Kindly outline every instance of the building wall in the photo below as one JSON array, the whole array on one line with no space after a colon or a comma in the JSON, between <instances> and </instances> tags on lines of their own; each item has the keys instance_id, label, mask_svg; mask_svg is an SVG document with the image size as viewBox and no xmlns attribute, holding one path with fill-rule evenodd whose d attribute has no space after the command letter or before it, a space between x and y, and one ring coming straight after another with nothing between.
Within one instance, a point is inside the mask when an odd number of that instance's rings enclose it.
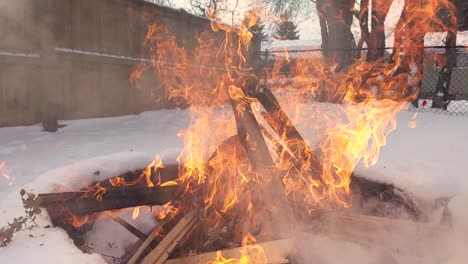
<instances>
[{"instance_id":1,"label":"building wall","mask_svg":"<svg viewBox=\"0 0 468 264\"><path fill-rule=\"evenodd\" d=\"M128 80L135 66L139 63L136 58L150 58L142 45L149 23L164 23L178 39L184 39L183 45L187 48L195 47L197 33L210 30L210 21L180 11L134 0L18 0L12 1L0 0L0 33L3 37L0 41L0 126L27 125L39 122L47 115L53 115L60 119L72 119L124 115L137 113L148 110L168 107L168 102L154 99L159 93L163 98L164 90L159 81L149 72L144 74L137 87Z\"/></svg>"}]
</instances>

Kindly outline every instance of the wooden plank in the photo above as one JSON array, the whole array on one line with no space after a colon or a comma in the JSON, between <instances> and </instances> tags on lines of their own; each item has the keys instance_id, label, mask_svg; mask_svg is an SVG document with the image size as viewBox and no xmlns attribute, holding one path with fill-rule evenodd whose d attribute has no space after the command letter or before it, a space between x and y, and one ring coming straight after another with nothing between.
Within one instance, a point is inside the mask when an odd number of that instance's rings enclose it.
<instances>
[{"instance_id":1,"label":"wooden plank","mask_svg":"<svg viewBox=\"0 0 468 264\"><path fill-rule=\"evenodd\" d=\"M289 263L286 257L294 251L294 239L285 239L283 240L277 240L241 247L221 251L222 256L227 259L239 259L243 256L247 256L249 259L249 264L272 264ZM217 252L210 252L194 256L183 258L168 260L164 264L191 264L208 263L215 260L217 256Z\"/></svg>"},{"instance_id":2,"label":"wooden plank","mask_svg":"<svg viewBox=\"0 0 468 264\"><path fill-rule=\"evenodd\" d=\"M274 120L272 127L277 133L281 138L294 139L304 142L303 138L295 127L292 122L283 110L270 89L264 87L257 95L258 100ZM308 151L312 151L309 148Z\"/></svg>"},{"instance_id":3,"label":"wooden plank","mask_svg":"<svg viewBox=\"0 0 468 264\"><path fill-rule=\"evenodd\" d=\"M117 215L110 211L105 211L104 214L105 214L118 223L134 235L143 241L147 239L147 236L139 230Z\"/></svg>"},{"instance_id":4,"label":"wooden plank","mask_svg":"<svg viewBox=\"0 0 468 264\"><path fill-rule=\"evenodd\" d=\"M295 227L295 220L292 208L284 193L284 187L282 182L280 173L276 168L257 121L249 101L239 97L234 91L230 91L231 101L237 127L239 139L243 146L249 159L249 161L260 177L261 182L258 186L262 196L262 199L266 207L270 212L273 220L275 238L283 238L291 233ZM246 90L253 89L247 85L243 90L245 96Z\"/></svg>"},{"instance_id":5,"label":"wooden plank","mask_svg":"<svg viewBox=\"0 0 468 264\"><path fill-rule=\"evenodd\" d=\"M290 119L286 114L270 89L264 86L257 95L257 98L268 113L263 115L265 119L270 126L284 142L289 150L293 153L296 158L312 157L313 169L319 172L321 168L320 164L316 157L316 156L321 154L317 153L319 150L312 151ZM317 177L317 180L322 180Z\"/></svg>"},{"instance_id":6,"label":"wooden plank","mask_svg":"<svg viewBox=\"0 0 468 264\"><path fill-rule=\"evenodd\" d=\"M167 260L169 256L172 251L177 245L187 234L195 226L197 217L193 211L183 217L177 224L163 239L154 250L153 250L143 259L142 264L162 264Z\"/></svg>"},{"instance_id":7,"label":"wooden plank","mask_svg":"<svg viewBox=\"0 0 468 264\"><path fill-rule=\"evenodd\" d=\"M155 187L151 188L147 187L123 187L107 189L99 200L92 192L83 191L79 192L51 193L38 195L41 207L55 207L55 206L68 208L71 213L78 215L87 214L124 208L147 205L162 205L176 198L177 186L170 186L166 187Z\"/></svg>"},{"instance_id":8,"label":"wooden plank","mask_svg":"<svg viewBox=\"0 0 468 264\"><path fill-rule=\"evenodd\" d=\"M194 211L192 211L183 217L177 224L163 239L153 251L152 251L143 259L142 264L162 264L168 259L169 255L175 247L186 235L191 229L195 226L197 217Z\"/></svg>"},{"instance_id":9,"label":"wooden plank","mask_svg":"<svg viewBox=\"0 0 468 264\"><path fill-rule=\"evenodd\" d=\"M138 248L127 263L128 264L132 264L136 263L144 252L150 245L153 242L157 235L159 235L159 232L161 228L161 224L158 224L147 238Z\"/></svg>"}]
</instances>

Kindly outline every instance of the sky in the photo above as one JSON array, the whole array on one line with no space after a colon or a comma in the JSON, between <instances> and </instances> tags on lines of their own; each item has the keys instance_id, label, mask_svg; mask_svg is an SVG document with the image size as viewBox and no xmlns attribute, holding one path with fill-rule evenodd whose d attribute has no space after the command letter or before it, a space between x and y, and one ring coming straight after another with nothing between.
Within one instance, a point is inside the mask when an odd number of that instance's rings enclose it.
<instances>
[{"instance_id":1,"label":"sky","mask_svg":"<svg viewBox=\"0 0 468 264\"><path fill-rule=\"evenodd\" d=\"M297 23L300 37L301 40L308 40L315 45L320 44L321 40L320 29L318 15L314 6L314 3L310 2L310 8L306 8L291 19L296 23ZM403 2L403 0L395 0L387 20L391 20L389 24L396 24L400 13ZM261 1L245 0L239 0L236 10L239 17L243 15L244 12L250 9ZM190 0L174 0L173 2L176 7L190 10ZM262 16L263 21L270 22L268 23L273 24L276 17L265 12ZM353 24L353 32L358 39L360 32L357 19ZM268 30L270 35L272 35L274 30L273 26L268 28ZM389 34L390 36L389 42L393 42L391 34ZM233 6L235 5L236 1L232 0ZM231 17L227 17L227 21L231 20ZM392 32L391 27L389 27L389 33ZM266 8L261 8L261 10L266 10Z\"/></svg>"},{"instance_id":2,"label":"sky","mask_svg":"<svg viewBox=\"0 0 468 264\"><path fill-rule=\"evenodd\" d=\"M310 2L310 8L304 8L303 12L296 15L292 20L297 23L301 42L310 43L310 46L319 46L321 43L321 36L318 16L313 2ZM404 0L394 0L391 7L385 23L386 31L386 47L393 47L393 33L403 8ZM444 45L443 40L446 34L444 33L432 33L426 35L425 41L426 46L440 45ZM262 1L248 0L239 0L238 2L236 15L241 17L245 11L251 9L253 3L257 4ZM276 17L265 12L262 15L262 20L269 23L271 26L266 28L270 36L274 34L274 21ZM190 10L190 0L173 0L175 7ZM360 30L358 20L354 19L352 30L356 39L359 39L360 35ZM459 34L458 45L468 45L468 32ZM228 16L226 22L230 22L232 17ZM237 1L231 0L233 4ZM264 11L267 8L260 8ZM358 4L355 8L359 8Z\"/></svg>"}]
</instances>

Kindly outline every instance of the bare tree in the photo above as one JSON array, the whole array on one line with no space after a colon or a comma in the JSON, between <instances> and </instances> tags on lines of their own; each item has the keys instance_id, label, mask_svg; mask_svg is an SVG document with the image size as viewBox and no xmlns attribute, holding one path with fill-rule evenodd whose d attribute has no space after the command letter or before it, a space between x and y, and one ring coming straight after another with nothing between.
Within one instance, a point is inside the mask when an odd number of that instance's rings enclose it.
<instances>
[{"instance_id":1,"label":"bare tree","mask_svg":"<svg viewBox=\"0 0 468 264\"><path fill-rule=\"evenodd\" d=\"M227 5L227 1L225 0L190 0L189 2L191 9L191 11L195 14L206 17L209 14L213 14L217 15L221 12L228 10Z\"/></svg>"},{"instance_id":2,"label":"bare tree","mask_svg":"<svg viewBox=\"0 0 468 264\"><path fill-rule=\"evenodd\" d=\"M393 0L372 0L371 23L371 33L370 31L368 46L369 50L367 54L367 60L374 61L380 58L384 58L385 44L385 20L392 4Z\"/></svg>"},{"instance_id":3,"label":"bare tree","mask_svg":"<svg viewBox=\"0 0 468 264\"><path fill-rule=\"evenodd\" d=\"M361 35L357 45L357 49L359 50L363 48L363 44L366 44L368 48L369 46L369 42L370 34L368 25L369 9L369 0L361 0L360 3L360 10L354 10L354 14L359 21L360 31L361 29Z\"/></svg>"},{"instance_id":4,"label":"bare tree","mask_svg":"<svg viewBox=\"0 0 468 264\"><path fill-rule=\"evenodd\" d=\"M331 63L336 66L336 70L347 69L345 68L353 62L353 52L355 51L356 45L353 34L351 30L355 0L316 0L316 6L320 21L322 40L322 46L325 50L326 55L329 55Z\"/></svg>"}]
</instances>

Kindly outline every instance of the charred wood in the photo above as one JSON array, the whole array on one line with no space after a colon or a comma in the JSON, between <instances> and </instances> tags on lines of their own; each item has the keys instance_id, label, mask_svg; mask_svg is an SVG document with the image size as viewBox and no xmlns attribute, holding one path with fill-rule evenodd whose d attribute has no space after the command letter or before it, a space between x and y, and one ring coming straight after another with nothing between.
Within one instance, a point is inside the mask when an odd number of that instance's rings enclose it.
<instances>
[{"instance_id":1,"label":"charred wood","mask_svg":"<svg viewBox=\"0 0 468 264\"><path fill-rule=\"evenodd\" d=\"M81 215L132 207L147 205L162 205L177 198L177 186L169 186L167 187L121 187L109 189L106 189L102 196L97 197L96 195L87 191L55 193L39 194L40 204L41 207L63 207L68 209L72 214Z\"/></svg>"},{"instance_id":2,"label":"charred wood","mask_svg":"<svg viewBox=\"0 0 468 264\"><path fill-rule=\"evenodd\" d=\"M262 182L260 191L264 205L268 208L272 215L273 221L276 225L275 229L275 233L280 237L284 234L290 233L294 226L295 221L292 208L284 193L283 185L279 171L276 170L270 153L251 107L250 102L239 98L231 98L231 102L233 109L238 131L239 139L245 150L250 163ZM251 88L256 88L257 82L251 87L245 87L245 91Z\"/></svg>"}]
</instances>

